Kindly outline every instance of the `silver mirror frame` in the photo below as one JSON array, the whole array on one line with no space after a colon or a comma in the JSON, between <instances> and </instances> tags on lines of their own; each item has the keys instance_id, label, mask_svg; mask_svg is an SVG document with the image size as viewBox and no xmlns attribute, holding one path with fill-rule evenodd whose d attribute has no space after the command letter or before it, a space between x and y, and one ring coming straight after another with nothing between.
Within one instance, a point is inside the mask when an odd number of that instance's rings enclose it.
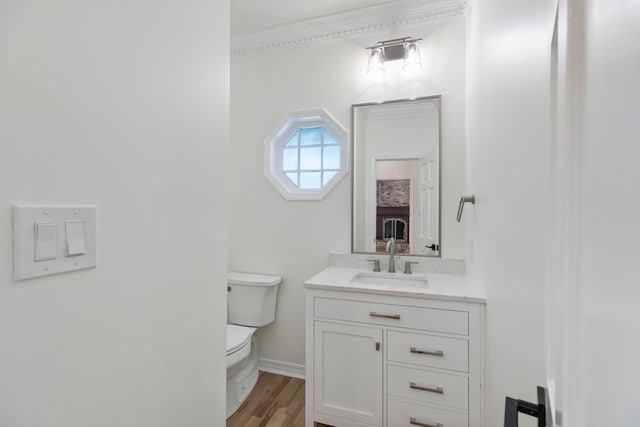
<instances>
[{"instance_id":1,"label":"silver mirror frame","mask_svg":"<svg viewBox=\"0 0 640 427\"><path fill-rule=\"evenodd\" d=\"M380 254L380 252L355 251L355 206L356 200L355 196L356 186L356 133L355 128L356 108L370 106L396 104L407 102L429 100L438 100L438 169L437 173L438 179L438 205L437 209L438 221L437 227L438 231L438 247L437 254L399 253L395 255L403 256L437 258L441 258L443 242L442 233L442 209L441 205L442 199L442 160L441 156L442 150L442 124L441 105L442 95L435 95L421 97L391 100L379 102L370 102L366 103L352 104L351 109L351 130L350 134L351 158L351 254Z\"/></svg>"}]
</instances>

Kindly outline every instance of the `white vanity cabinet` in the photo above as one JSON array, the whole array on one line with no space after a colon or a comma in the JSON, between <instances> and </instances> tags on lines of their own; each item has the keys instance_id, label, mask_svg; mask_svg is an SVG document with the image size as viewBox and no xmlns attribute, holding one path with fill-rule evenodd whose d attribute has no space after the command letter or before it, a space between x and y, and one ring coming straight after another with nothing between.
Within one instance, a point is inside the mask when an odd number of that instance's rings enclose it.
<instances>
[{"instance_id":1,"label":"white vanity cabinet","mask_svg":"<svg viewBox=\"0 0 640 427\"><path fill-rule=\"evenodd\" d=\"M329 288L306 286L306 427L313 427L316 422L339 427L415 427L482 427L482 333L484 318L484 304L459 298L448 300L440 295L430 298L426 294L404 295L370 293L365 290L338 290Z\"/></svg>"}]
</instances>

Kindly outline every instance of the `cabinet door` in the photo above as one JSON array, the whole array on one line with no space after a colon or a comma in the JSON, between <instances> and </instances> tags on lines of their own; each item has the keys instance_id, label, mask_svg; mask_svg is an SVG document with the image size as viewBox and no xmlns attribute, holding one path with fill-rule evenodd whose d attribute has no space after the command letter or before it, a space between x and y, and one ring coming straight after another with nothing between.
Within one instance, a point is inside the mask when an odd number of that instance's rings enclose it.
<instances>
[{"instance_id":1,"label":"cabinet door","mask_svg":"<svg viewBox=\"0 0 640 427\"><path fill-rule=\"evenodd\" d=\"M359 422L373 426L382 426L383 391L382 384L382 329L320 322L315 322L314 335L314 408L316 412Z\"/></svg>"}]
</instances>

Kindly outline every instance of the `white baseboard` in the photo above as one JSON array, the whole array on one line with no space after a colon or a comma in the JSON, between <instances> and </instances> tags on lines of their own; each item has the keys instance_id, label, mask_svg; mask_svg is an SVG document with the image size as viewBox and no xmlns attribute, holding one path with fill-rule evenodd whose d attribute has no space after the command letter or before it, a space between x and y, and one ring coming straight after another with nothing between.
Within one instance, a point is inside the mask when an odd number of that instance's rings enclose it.
<instances>
[{"instance_id":1,"label":"white baseboard","mask_svg":"<svg viewBox=\"0 0 640 427\"><path fill-rule=\"evenodd\" d=\"M258 363L258 369L261 371L302 379L305 379L305 366L301 365L267 359L259 358Z\"/></svg>"}]
</instances>

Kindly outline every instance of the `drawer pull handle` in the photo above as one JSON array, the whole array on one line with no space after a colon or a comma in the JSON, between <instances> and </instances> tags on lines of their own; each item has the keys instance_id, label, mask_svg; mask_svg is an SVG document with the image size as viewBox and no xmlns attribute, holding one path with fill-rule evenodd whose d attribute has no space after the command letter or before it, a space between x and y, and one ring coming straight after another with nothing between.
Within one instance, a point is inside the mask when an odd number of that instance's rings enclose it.
<instances>
[{"instance_id":1,"label":"drawer pull handle","mask_svg":"<svg viewBox=\"0 0 640 427\"><path fill-rule=\"evenodd\" d=\"M442 357L444 356L444 352L441 350L422 350L418 349L415 347L410 347L410 352L412 353L430 355Z\"/></svg>"},{"instance_id":2,"label":"drawer pull handle","mask_svg":"<svg viewBox=\"0 0 640 427\"><path fill-rule=\"evenodd\" d=\"M423 427L444 427L444 425L443 424L438 422L438 423L433 424L424 422L416 421L418 420L414 417L410 417L410 424Z\"/></svg>"},{"instance_id":3,"label":"drawer pull handle","mask_svg":"<svg viewBox=\"0 0 640 427\"><path fill-rule=\"evenodd\" d=\"M370 312L369 315L372 317L386 318L390 319L394 319L399 320L401 316L398 314L391 314L393 315L386 314L382 314L374 312Z\"/></svg>"},{"instance_id":4,"label":"drawer pull handle","mask_svg":"<svg viewBox=\"0 0 640 427\"><path fill-rule=\"evenodd\" d=\"M445 393L444 392L443 387L439 386L430 387L426 386L420 386L418 385L414 382L410 382L410 388L412 389L431 392L441 394Z\"/></svg>"}]
</instances>

